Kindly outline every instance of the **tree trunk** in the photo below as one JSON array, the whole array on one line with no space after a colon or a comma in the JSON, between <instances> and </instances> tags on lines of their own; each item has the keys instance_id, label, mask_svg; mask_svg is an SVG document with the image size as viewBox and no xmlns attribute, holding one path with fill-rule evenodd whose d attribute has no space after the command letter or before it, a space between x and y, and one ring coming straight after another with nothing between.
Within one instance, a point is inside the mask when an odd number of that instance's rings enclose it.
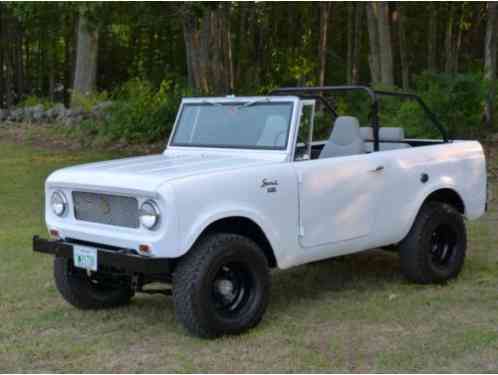
<instances>
[{"instance_id":1,"label":"tree trunk","mask_svg":"<svg viewBox=\"0 0 498 375\"><path fill-rule=\"evenodd\" d=\"M319 85L323 86L325 82L326 65L327 49L327 42L328 26L331 3L329 2L320 2L320 35L319 56L320 62L319 81Z\"/></svg>"},{"instance_id":2,"label":"tree trunk","mask_svg":"<svg viewBox=\"0 0 498 375\"><path fill-rule=\"evenodd\" d=\"M454 73L458 73L459 67L459 62L460 52L462 40L463 27L465 11L464 7L465 7L464 3L462 3L460 19L459 18L459 22L457 25L457 29L458 29L455 48L453 62L452 70Z\"/></svg>"},{"instance_id":3,"label":"tree trunk","mask_svg":"<svg viewBox=\"0 0 498 375\"><path fill-rule=\"evenodd\" d=\"M366 6L367 20L369 39L369 55L368 57L371 75L371 81L374 86L380 82L381 82L380 64L379 47L379 37L377 21L376 16L377 9L372 1L365 4Z\"/></svg>"},{"instance_id":4,"label":"tree trunk","mask_svg":"<svg viewBox=\"0 0 498 375\"><path fill-rule=\"evenodd\" d=\"M64 104L67 108L70 104L70 94L72 86L74 68L73 70L74 62L74 47L75 33L74 16L71 14L67 14L64 19L64 70L63 77L64 87L63 98Z\"/></svg>"},{"instance_id":5,"label":"tree trunk","mask_svg":"<svg viewBox=\"0 0 498 375\"><path fill-rule=\"evenodd\" d=\"M485 106L484 116L485 124L488 129L494 126L494 113L496 90L496 39L497 17L497 3L493 2L488 2L487 4L488 14L485 39L484 62L484 74L490 85Z\"/></svg>"},{"instance_id":6,"label":"tree trunk","mask_svg":"<svg viewBox=\"0 0 498 375\"><path fill-rule=\"evenodd\" d=\"M354 27L355 23L354 24L355 7L356 7L354 3L351 2L347 4L347 50L346 73L346 82L351 85L352 81L353 59L354 41L354 31L355 31Z\"/></svg>"},{"instance_id":7,"label":"tree trunk","mask_svg":"<svg viewBox=\"0 0 498 375\"><path fill-rule=\"evenodd\" d=\"M361 46L361 27L363 8L362 4L355 4L355 12L354 35L354 46L352 60L352 64L351 83L355 84L359 82L359 70Z\"/></svg>"},{"instance_id":8,"label":"tree trunk","mask_svg":"<svg viewBox=\"0 0 498 375\"><path fill-rule=\"evenodd\" d=\"M391 35L389 4L386 2L376 2L373 6L378 8L377 14L379 41L379 49L381 78L382 84L389 86L394 86L393 65L393 59Z\"/></svg>"},{"instance_id":9,"label":"tree trunk","mask_svg":"<svg viewBox=\"0 0 498 375\"><path fill-rule=\"evenodd\" d=\"M428 33L427 37L428 45L427 54L428 52L428 58L427 62L428 66L428 70L434 73L437 71L437 43L438 37L437 29L438 15L437 10L439 5L435 3L431 3L430 9L429 22Z\"/></svg>"},{"instance_id":10,"label":"tree trunk","mask_svg":"<svg viewBox=\"0 0 498 375\"><path fill-rule=\"evenodd\" d=\"M409 65L407 53L407 45L405 29L405 23L404 6L402 3L398 3L398 28L399 42L400 56L401 66L402 86L405 91L409 90Z\"/></svg>"},{"instance_id":11,"label":"tree trunk","mask_svg":"<svg viewBox=\"0 0 498 375\"><path fill-rule=\"evenodd\" d=\"M449 15L446 34L445 45L446 60L445 63L445 72L450 74L453 70L453 62L454 56L453 52L454 46L453 47L454 39L453 35L454 31L454 22L455 12L456 6L451 4L450 3Z\"/></svg>"},{"instance_id":12,"label":"tree trunk","mask_svg":"<svg viewBox=\"0 0 498 375\"><path fill-rule=\"evenodd\" d=\"M194 89L202 93L217 94L226 94L232 85L233 81L233 69L231 66L231 47L229 23L228 24L229 5L223 4L219 4L214 7L205 8L201 17L195 14L190 4L184 4L183 15L183 26L189 82Z\"/></svg>"},{"instance_id":13,"label":"tree trunk","mask_svg":"<svg viewBox=\"0 0 498 375\"><path fill-rule=\"evenodd\" d=\"M72 97L72 105L77 105L77 99L79 95L87 96L91 94L96 88L97 59L98 55L98 31L89 25L87 18L80 13L78 21L78 33L77 42L76 61Z\"/></svg>"}]
</instances>

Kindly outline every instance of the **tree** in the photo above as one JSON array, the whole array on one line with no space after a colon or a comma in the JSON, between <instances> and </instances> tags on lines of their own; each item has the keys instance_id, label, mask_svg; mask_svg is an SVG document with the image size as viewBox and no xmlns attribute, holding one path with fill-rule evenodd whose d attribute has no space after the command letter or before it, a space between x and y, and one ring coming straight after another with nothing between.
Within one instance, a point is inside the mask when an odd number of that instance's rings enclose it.
<instances>
[{"instance_id":1,"label":"tree","mask_svg":"<svg viewBox=\"0 0 498 375\"><path fill-rule=\"evenodd\" d=\"M405 10L403 5L399 2L397 11L398 21L398 27L399 47L401 67L402 86L405 91L409 89L409 63L407 53L407 46L405 26Z\"/></svg>"},{"instance_id":2,"label":"tree","mask_svg":"<svg viewBox=\"0 0 498 375\"><path fill-rule=\"evenodd\" d=\"M355 4L355 11L354 34L353 39L354 45L353 49L352 62L351 83L355 84L359 82L359 70L361 46L361 33L362 19L363 7L359 4Z\"/></svg>"},{"instance_id":3,"label":"tree","mask_svg":"<svg viewBox=\"0 0 498 375\"><path fill-rule=\"evenodd\" d=\"M369 59L371 68L373 84L379 82L387 86L394 86L392 45L389 6L387 2L369 2L367 5L367 13L369 33L370 47L371 55Z\"/></svg>"},{"instance_id":4,"label":"tree","mask_svg":"<svg viewBox=\"0 0 498 375\"><path fill-rule=\"evenodd\" d=\"M484 56L484 72L485 78L489 81L490 85L487 98L485 105L484 117L486 126L490 129L493 125L494 119L494 110L496 98L496 39L497 17L497 3L488 1L487 6L488 13L487 17L485 41Z\"/></svg>"},{"instance_id":5,"label":"tree","mask_svg":"<svg viewBox=\"0 0 498 375\"><path fill-rule=\"evenodd\" d=\"M366 6L367 21L368 28L369 42L369 54L368 58L369 62L371 77L371 81L373 85L378 84L381 80L380 62L379 37L376 13L377 9L372 2L367 2L365 6Z\"/></svg>"},{"instance_id":6,"label":"tree","mask_svg":"<svg viewBox=\"0 0 498 375\"><path fill-rule=\"evenodd\" d=\"M331 6L331 2L320 2L320 31L319 54L320 63L319 78L319 85L323 86L325 82L326 65L327 49L327 40L329 17Z\"/></svg>"},{"instance_id":7,"label":"tree","mask_svg":"<svg viewBox=\"0 0 498 375\"><path fill-rule=\"evenodd\" d=\"M437 64L436 59L437 55L438 25L438 3L430 3L429 25L427 35L427 64L428 70L434 73L437 71Z\"/></svg>"},{"instance_id":8,"label":"tree","mask_svg":"<svg viewBox=\"0 0 498 375\"><path fill-rule=\"evenodd\" d=\"M185 3L183 7L183 29L186 52L188 79L192 87L200 92L214 94L225 94L233 89L233 73L231 43L231 35L228 21L230 10L230 4L205 4Z\"/></svg>"},{"instance_id":9,"label":"tree","mask_svg":"<svg viewBox=\"0 0 498 375\"><path fill-rule=\"evenodd\" d=\"M76 59L72 97L72 104L77 106L79 95L89 96L96 88L98 48L98 38L99 36L97 26L89 22L88 16L84 11L80 11L78 17L77 36Z\"/></svg>"},{"instance_id":10,"label":"tree","mask_svg":"<svg viewBox=\"0 0 498 375\"><path fill-rule=\"evenodd\" d=\"M394 86L393 63L392 43L391 36L390 15L389 10L389 6L387 2L380 2L373 4L378 7L377 15L378 25L379 39L381 78L383 84L389 86Z\"/></svg>"},{"instance_id":11,"label":"tree","mask_svg":"<svg viewBox=\"0 0 498 375\"><path fill-rule=\"evenodd\" d=\"M363 7L362 4L348 3L348 29L347 62L346 81L351 84L358 83L359 79L359 62L361 43L361 27Z\"/></svg>"}]
</instances>

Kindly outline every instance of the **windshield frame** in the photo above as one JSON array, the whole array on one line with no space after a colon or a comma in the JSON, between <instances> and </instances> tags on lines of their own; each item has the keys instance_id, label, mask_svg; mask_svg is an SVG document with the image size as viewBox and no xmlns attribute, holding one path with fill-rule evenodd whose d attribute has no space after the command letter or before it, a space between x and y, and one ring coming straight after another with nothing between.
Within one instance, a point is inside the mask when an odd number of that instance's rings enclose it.
<instances>
[{"instance_id":1,"label":"windshield frame","mask_svg":"<svg viewBox=\"0 0 498 375\"><path fill-rule=\"evenodd\" d=\"M292 143L293 136L295 129L295 120L297 115L299 99L295 96L278 96L272 97L268 96L242 97L228 96L230 97L206 97L186 98L182 99L173 128L170 135L167 147L169 149L210 150L234 150L264 152L273 152L288 153ZM174 139L183 114L185 106L194 104L205 105L221 105L238 104L243 105L247 103L251 103L251 105L257 105L259 102L264 103L287 103L291 105L291 112L285 146L281 147L263 146L249 146L213 145L191 144L175 143Z\"/></svg>"}]
</instances>

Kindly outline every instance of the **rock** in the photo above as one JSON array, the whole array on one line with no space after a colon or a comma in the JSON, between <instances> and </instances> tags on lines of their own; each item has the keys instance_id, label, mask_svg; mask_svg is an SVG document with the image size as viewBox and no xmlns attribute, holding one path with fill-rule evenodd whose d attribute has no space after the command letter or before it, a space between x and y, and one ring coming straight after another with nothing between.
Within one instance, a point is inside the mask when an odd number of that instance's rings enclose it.
<instances>
[{"instance_id":1,"label":"rock","mask_svg":"<svg viewBox=\"0 0 498 375\"><path fill-rule=\"evenodd\" d=\"M66 109L62 103L58 103L53 107L46 111L46 115L48 120L60 120L65 117Z\"/></svg>"},{"instance_id":2,"label":"rock","mask_svg":"<svg viewBox=\"0 0 498 375\"><path fill-rule=\"evenodd\" d=\"M75 117L82 116L85 112L85 110L83 108L79 107L75 108L69 109L66 111L66 116L64 117Z\"/></svg>"},{"instance_id":3,"label":"rock","mask_svg":"<svg viewBox=\"0 0 498 375\"><path fill-rule=\"evenodd\" d=\"M25 113L23 108L19 108L10 112L8 119L9 120L15 122L19 122L23 121L25 114Z\"/></svg>"},{"instance_id":4,"label":"rock","mask_svg":"<svg viewBox=\"0 0 498 375\"><path fill-rule=\"evenodd\" d=\"M0 122L2 122L8 119L10 113L8 109L1 109L0 107Z\"/></svg>"},{"instance_id":5,"label":"rock","mask_svg":"<svg viewBox=\"0 0 498 375\"><path fill-rule=\"evenodd\" d=\"M33 107L31 116L33 120L38 122L46 118L46 113L43 107L44 106L39 105L34 107Z\"/></svg>"},{"instance_id":6,"label":"rock","mask_svg":"<svg viewBox=\"0 0 498 375\"><path fill-rule=\"evenodd\" d=\"M24 112L23 116L25 121L39 121L45 117L44 107L40 104L35 106L31 107L24 108Z\"/></svg>"},{"instance_id":7,"label":"rock","mask_svg":"<svg viewBox=\"0 0 498 375\"><path fill-rule=\"evenodd\" d=\"M95 114L101 113L106 111L107 110L111 107L113 103L110 101L105 101L97 104L92 108L91 112Z\"/></svg>"},{"instance_id":8,"label":"rock","mask_svg":"<svg viewBox=\"0 0 498 375\"><path fill-rule=\"evenodd\" d=\"M82 115L76 115L74 113L70 116L68 116L63 119L63 124L68 127L76 125L82 122L84 118L84 116Z\"/></svg>"},{"instance_id":9,"label":"rock","mask_svg":"<svg viewBox=\"0 0 498 375\"><path fill-rule=\"evenodd\" d=\"M112 106L114 104L110 101L106 101L104 102L98 103L98 104L94 106L89 114L90 116L91 117L97 120L103 120L107 118L110 115L109 110Z\"/></svg>"}]
</instances>

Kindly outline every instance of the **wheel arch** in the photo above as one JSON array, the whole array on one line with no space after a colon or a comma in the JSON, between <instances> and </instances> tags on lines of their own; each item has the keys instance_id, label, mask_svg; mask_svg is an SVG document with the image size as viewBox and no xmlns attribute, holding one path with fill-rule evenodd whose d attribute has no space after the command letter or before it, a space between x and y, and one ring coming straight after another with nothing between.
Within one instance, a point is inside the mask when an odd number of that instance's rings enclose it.
<instances>
[{"instance_id":1,"label":"wheel arch","mask_svg":"<svg viewBox=\"0 0 498 375\"><path fill-rule=\"evenodd\" d=\"M245 216L226 216L215 220L210 223L201 231L192 244L189 249L201 238L212 233L232 233L241 235L251 239L260 247L267 259L270 267L274 268L278 266L277 259L275 255L274 249L267 235L259 224L252 219Z\"/></svg>"},{"instance_id":2,"label":"wheel arch","mask_svg":"<svg viewBox=\"0 0 498 375\"><path fill-rule=\"evenodd\" d=\"M425 204L429 202L435 201L448 204L453 207L459 212L463 215L465 214L465 205L464 201L459 193L454 189L447 187L445 188L440 188L430 193L425 199L419 209Z\"/></svg>"},{"instance_id":3,"label":"wheel arch","mask_svg":"<svg viewBox=\"0 0 498 375\"><path fill-rule=\"evenodd\" d=\"M432 187L434 188L429 191L425 191L416 201L412 207L413 207L412 213L410 214L409 219L405 222L403 230L401 231L402 235L399 239L399 241L406 237L413 225L422 207L428 202L439 202L446 203L457 209L457 211L465 216L466 210L465 202L462 195L454 186L442 185Z\"/></svg>"}]
</instances>

